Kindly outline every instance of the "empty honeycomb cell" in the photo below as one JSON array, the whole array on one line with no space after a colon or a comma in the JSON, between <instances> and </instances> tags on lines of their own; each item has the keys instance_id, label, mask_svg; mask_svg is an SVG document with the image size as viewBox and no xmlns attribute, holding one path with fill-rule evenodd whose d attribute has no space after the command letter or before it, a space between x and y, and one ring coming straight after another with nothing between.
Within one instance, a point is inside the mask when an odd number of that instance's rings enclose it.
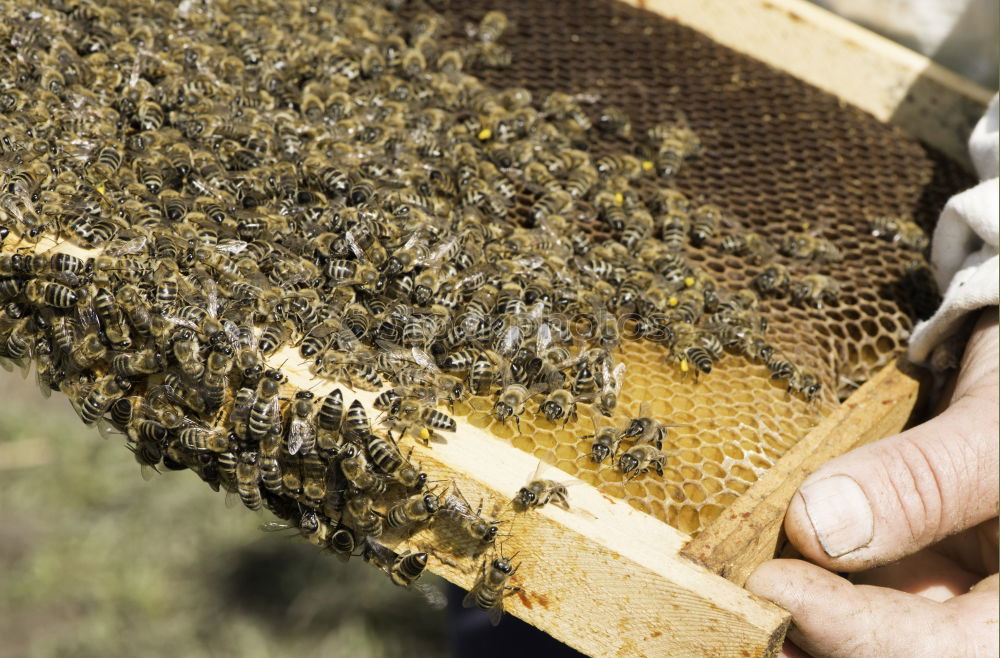
<instances>
[{"instance_id":1,"label":"empty honeycomb cell","mask_svg":"<svg viewBox=\"0 0 1000 658\"><path fill-rule=\"evenodd\" d=\"M679 511L677 519L677 527L683 532L690 534L696 533L701 526L698 508L691 505L683 505Z\"/></svg>"},{"instance_id":2,"label":"empty honeycomb cell","mask_svg":"<svg viewBox=\"0 0 1000 658\"><path fill-rule=\"evenodd\" d=\"M580 450L574 445L567 443L561 443L556 446L554 453L556 457L562 460L569 460L575 463L575 462L580 456Z\"/></svg>"},{"instance_id":3,"label":"empty honeycomb cell","mask_svg":"<svg viewBox=\"0 0 1000 658\"><path fill-rule=\"evenodd\" d=\"M702 455L698 451L694 450L680 450L679 455L682 460L691 464L699 464L702 460Z\"/></svg>"},{"instance_id":4,"label":"empty honeycomb cell","mask_svg":"<svg viewBox=\"0 0 1000 658\"><path fill-rule=\"evenodd\" d=\"M686 482L683 487L686 498L693 503L699 504L705 501L706 495L704 488L700 484L693 482Z\"/></svg>"},{"instance_id":5,"label":"empty honeycomb cell","mask_svg":"<svg viewBox=\"0 0 1000 658\"><path fill-rule=\"evenodd\" d=\"M726 442L722 444L722 449L726 456L733 460L741 460L745 457L743 451L737 444L730 442Z\"/></svg>"},{"instance_id":6,"label":"empty honeycomb cell","mask_svg":"<svg viewBox=\"0 0 1000 658\"><path fill-rule=\"evenodd\" d=\"M624 481L624 488L627 495L643 498L647 497L647 489L644 480L646 474L643 474ZM620 475L619 479L625 477Z\"/></svg>"},{"instance_id":7,"label":"empty honeycomb cell","mask_svg":"<svg viewBox=\"0 0 1000 658\"><path fill-rule=\"evenodd\" d=\"M752 465L757 468L763 470L767 469L773 462L772 460L764 457L765 456L752 454L747 457Z\"/></svg>"},{"instance_id":8,"label":"empty honeycomb cell","mask_svg":"<svg viewBox=\"0 0 1000 658\"><path fill-rule=\"evenodd\" d=\"M696 480L700 479L701 469L695 466L688 464L681 464L678 469L682 477L686 480Z\"/></svg>"},{"instance_id":9,"label":"empty honeycomb cell","mask_svg":"<svg viewBox=\"0 0 1000 658\"><path fill-rule=\"evenodd\" d=\"M723 484L719 479L705 475L700 481L701 486L703 487L709 496L712 496L719 493L723 490Z\"/></svg>"},{"instance_id":10,"label":"empty honeycomb cell","mask_svg":"<svg viewBox=\"0 0 1000 658\"><path fill-rule=\"evenodd\" d=\"M557 443L555 435L550 432L536 432L533 436L536 446L549 450L554 449Z\"/></svg>"},{"instance_id":11,"label":"empty honeycomb cell","mask_svg":"<svg viewBox=\"0 0 1000 658\"><path fill-rule=\"evenodd\" d=\"M533 452L534 444L533 438L526 435L519 435L513 439L513 445L519 449L529 453Z\"/></svg>"},{"instance_id":12,"label":"empty honeycomb cell","mask_svg":"<svg viewBox=\"0 0 1000 658\"><path fill-rule=\"evenodd\" d=\"M751 482L751 483L757 479L756 474L750 469L738 464L732 466L730 469L730 474L747 482Z\"/></svg>"},{"instance_id":13,"label":"empty honeycomb cell","mask_svg":"<svg viewBox=\"0 0 1000 658\"><path fill-rule=\"evenodd\" d=\"M743 493L749 488L751 483L741 480L733 478L730 478L724 481L726 489L738 496ZM724 496L720 495L721 499Z\"/></svg>"},{"instance_id":14,"label":"empty honeycomb cell","mask_svg":"<svg viewBox=\"0 0 1000 658\"><path fill-rule=\"evenodd\" d=\"M883 332L880 337L888 338L890 336L899 336L899 329L894 318L890 315L879 315L878 320L881 325Z\"/></svg>"},{"instance_id":15,"label":"empty honeycomb cell","mask_svg":"<svg viewBox=\"0 0 1000 658\"><path fill-rule=\"evenodd\" d=\"M707 504L702 506L699 512L700 516L700 522L703 527L709 525L719 517L724 510L724 507L716 504Z\"/></svg>"}]
</instances>

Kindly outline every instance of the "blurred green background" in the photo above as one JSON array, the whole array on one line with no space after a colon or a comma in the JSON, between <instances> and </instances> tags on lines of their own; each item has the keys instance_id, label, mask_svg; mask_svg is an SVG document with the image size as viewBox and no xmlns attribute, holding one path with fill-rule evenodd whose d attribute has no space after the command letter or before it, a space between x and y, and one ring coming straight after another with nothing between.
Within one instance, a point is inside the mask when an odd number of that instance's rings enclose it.
<instances>
[{"instance_id":1,"label":"blurred green background","mask_svg":"<svg viewBox=\"0 0 1000 658\"><path fill-rule=\"evenodd\" d=\"M99 656L267 657L272 656L446 656L445 612L432 610L419 594L392 585L385 575L358 560L345 564L297 538L258 530L271 514L249 512L239 502L227 508L224 493L216 493L190 472L165 472L145 482L131 454L118 439L103 440L96 429L84 427L64 396L42 397L31 374L25 381L17 370L0 376L0 657ZM440 586L443 582L427 574L422 581Z\"/></svg>"}]
</instances>

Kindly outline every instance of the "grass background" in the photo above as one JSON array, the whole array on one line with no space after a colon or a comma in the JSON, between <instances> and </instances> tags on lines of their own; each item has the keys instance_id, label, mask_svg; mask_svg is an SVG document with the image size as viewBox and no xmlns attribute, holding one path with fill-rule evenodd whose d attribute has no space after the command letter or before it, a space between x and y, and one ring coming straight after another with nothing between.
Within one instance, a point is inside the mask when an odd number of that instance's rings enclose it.
<instances>
[{"instance_id":1,"label":"grass background","mask_svg":"<svg viewBox=\"0 0 1000 658\"><path fill-rule=\"evenodd\" d=\"M215 493L191 472L166 472L144 482L134 458L118 438L104 440L95 429L84 426L63 396L42 397L31 374L25 381L17 370L0 375L0 657L100 656L241 657L299 656L430 657L448 654L445 612L432 610L417 593L394 587L385 575L358 560L345 564L297 538L259 531L259 526L273 516L226 504L224 493ZM442 583L427 573L423 582Z\"/></svg>"}]
</instances>

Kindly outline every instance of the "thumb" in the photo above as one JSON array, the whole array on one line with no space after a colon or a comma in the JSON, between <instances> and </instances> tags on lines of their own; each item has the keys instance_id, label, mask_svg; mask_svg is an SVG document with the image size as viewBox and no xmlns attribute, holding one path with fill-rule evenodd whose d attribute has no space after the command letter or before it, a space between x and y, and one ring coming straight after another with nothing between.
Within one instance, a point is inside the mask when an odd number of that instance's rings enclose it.
<instances>
[{"instance_id":1,"label":"thumb","mask_svg":"<svg viewBox=\"0 0 1000 658\"><path fill-rule=\"evenodd\" d=\"M785 530L791 542L809 559L834 571L854 571L892 562L952 534L997 516L999 483L998 416L996 366L996 323L987 337L970 342L962 375L975 372L975 377L959 378L963 395L938 417L907 431L857 449L827 463L807 478L794 496L785 519Z\"/></svg>"},{"instance_id":2,"label":"thumb","mask_svg":"<svg viewBox=\"0 0 1000 658\"><path fill-rule=\"evenodd\" d=\"M880 587L853 585L844 579L817 566L797 560L773 560L763 564L751 575L746 584L747 589L778 604L792 613L794 623L787 635L797 645L818 658L852 658L856 656L906 656L997 655L996 623L997 607L995 592L989 591L968 593L941 603L918 596Z\"/></svg>"},{"instance_id":3,"label":"thumb","mask_svg":"<svg viewBox=\"0 0 1000 658\"><path fill-rule=\"evenodd\" d=\"M998 477L997 412L994 402L989 410L965 397L938 417L903 433L860 448L829 462L806 479L791 503L784 523L787 536L805 557L834 571L855 571L894 561L954 533L996 516L1000 481Z\"/></svg>"}]
</instances>

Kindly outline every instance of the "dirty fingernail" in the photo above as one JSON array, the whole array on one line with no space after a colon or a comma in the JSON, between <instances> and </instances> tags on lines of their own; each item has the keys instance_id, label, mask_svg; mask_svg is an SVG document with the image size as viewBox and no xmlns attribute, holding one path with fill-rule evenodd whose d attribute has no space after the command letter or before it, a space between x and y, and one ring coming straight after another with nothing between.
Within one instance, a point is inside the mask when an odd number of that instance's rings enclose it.
<instances>
[{"instance_id":1,"label":"dirty fingernail","mask_svg":"<svg viewBox=\"0 0 1000 658\"><path fill-rule=\"evenodd\" d=\"M837 474L805 485L799 491L805 504L805 509L823 550L831 557L840 557L868 545L873 538L874 526L874 515L868 499L859 484L850 476Z\"/></svg>"}]
</instances>

